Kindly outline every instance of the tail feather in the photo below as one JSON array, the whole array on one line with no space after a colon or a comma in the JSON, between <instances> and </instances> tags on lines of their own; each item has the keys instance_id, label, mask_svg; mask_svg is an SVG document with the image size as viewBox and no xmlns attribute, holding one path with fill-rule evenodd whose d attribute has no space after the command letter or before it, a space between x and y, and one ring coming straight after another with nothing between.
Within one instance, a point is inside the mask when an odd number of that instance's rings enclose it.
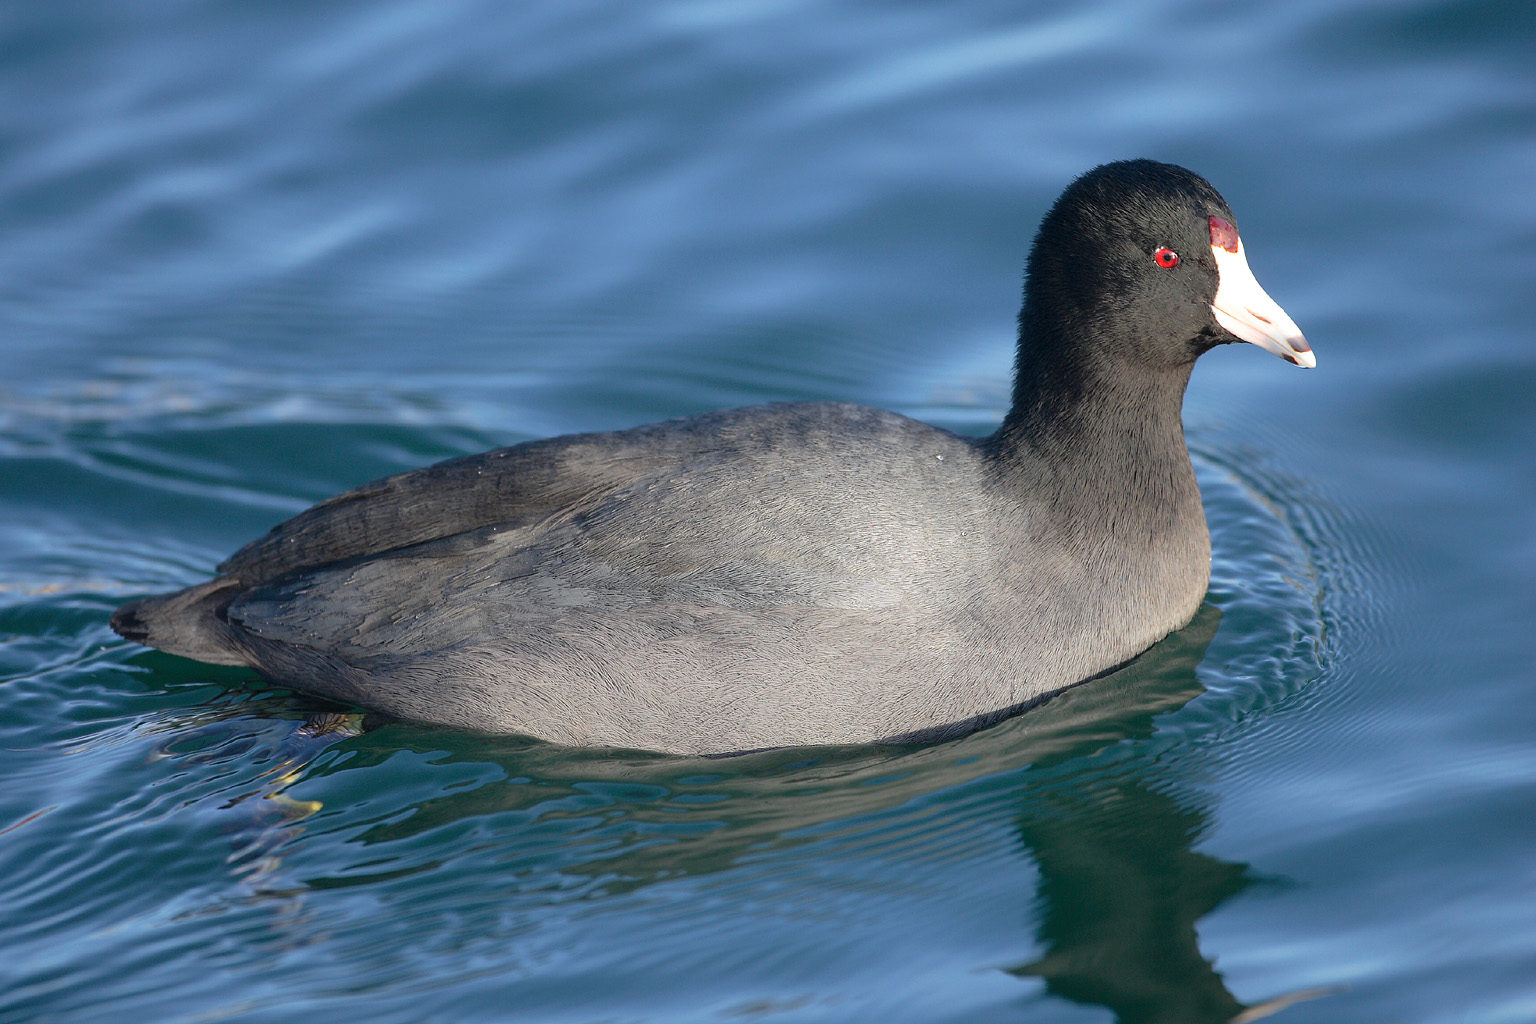
<instances>
[{"instance_id":1,"label":"tail feather","mask_svg":"<svg viewBox=\"0 0 1536 1024\"><path fill-rule=\"evenodd\" d=\"M233 631L223 617L224 610L243 587L236 577L220 577L205 583L173 593L140 598L127 602L115 610L110 619L111 628L126 639L173 654L212 664L240 666L249 664L249 660L233 640Z\"/></svg>"}]
</instances>

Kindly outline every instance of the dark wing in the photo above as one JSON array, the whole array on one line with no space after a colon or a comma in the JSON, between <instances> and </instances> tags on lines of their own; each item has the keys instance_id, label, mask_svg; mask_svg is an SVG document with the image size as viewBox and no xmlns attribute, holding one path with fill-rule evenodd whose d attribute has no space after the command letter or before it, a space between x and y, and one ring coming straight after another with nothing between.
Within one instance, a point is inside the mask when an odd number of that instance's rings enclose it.
<instances>
[{"instance_id":1,"label":"dark wing","mask_svg":"<svg viewBox=\"0 0 1536 1024\"><path fill-rule=\"evenodd\" d=\"M217 567L221 576L235 577L249 588L300 570L391 551L500 524L515 528L570 515L635 480L661 471L705 440L698 430L659 424L617 433L574 435L542 440L455 459L371 482L322 502L273 528L270 532L238 550Z\"/></svg>"},{"instance_id":2,"label":"dark wing","mask_svg":"<svg viewBox=\"0 0 1536 1024\"><path fill-rule=\"evenodd\" d=\"M250 661L226 619L226 608L243 592L322 567L429 544L503 525L510 529L537 529L574 516L637 479L660 472L702 445L709 446L711 431L704 419L658 424L618 433L574 435L542 440L457 459L375 481L323 502L280 524L221 563L218 578L180 592L133 599L114 611L111 627L127 639L186 657L218 664L246 664Z\"/></svg>"}]
</instances>

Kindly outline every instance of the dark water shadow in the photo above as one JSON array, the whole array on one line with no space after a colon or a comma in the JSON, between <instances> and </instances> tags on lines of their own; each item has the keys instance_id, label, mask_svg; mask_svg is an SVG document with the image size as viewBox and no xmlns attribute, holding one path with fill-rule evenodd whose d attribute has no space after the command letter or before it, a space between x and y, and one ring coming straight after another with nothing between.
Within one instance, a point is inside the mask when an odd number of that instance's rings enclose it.
<instances>
[{"instance_id":1,"label":"dark water shadow","mask_svg":"<svg viewBox=\"0 0 1536 1024\"><path fill-rule=\"evenodd\" d=\"M1043 952L1037 959L1008 969L1015 976L1041 978L1050 994L1078 1004L1108 1008L1120 1024L1225 1024L1250 1009L1235 998L1199 947L1196 922L1256 881L1246 865L1224 862L1191 849L1209 827L1212 810L1178 784L1155 757L1112 758L1113 748L1135 747L1155 734L1157 716L1180 707L1205 691L1195 672L1219 624L1220 614L1208 606L1190 627L1109 679L1103 687L1086 688L1070 717L1091 735L1037 757L1025 772L1014 826L1038 869L1036 939Z\"/></svg>"}]
</instances>

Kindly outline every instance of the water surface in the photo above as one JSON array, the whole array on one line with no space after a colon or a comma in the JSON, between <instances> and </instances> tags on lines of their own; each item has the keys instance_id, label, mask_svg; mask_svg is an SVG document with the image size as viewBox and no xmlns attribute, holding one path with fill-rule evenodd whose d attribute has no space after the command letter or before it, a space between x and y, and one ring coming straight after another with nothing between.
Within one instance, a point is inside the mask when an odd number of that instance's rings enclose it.
<instances>
[{"instance_id":1,"label":"water surface","mask_svg":"<svg viewBox=\"0 0 1536 1024\"><path fill-rule=\"evenodd\" d=\"M0 497L0 1019L471 1021L1223 1021L1267 1011L1286 1021L1516 1022L1536 1019L1536 726L1530 624L1536 617L1536 359L1528 305L1536 267L1536 14L1521 2L894 4L700 0L663 2L109 3L77 0L0 11ZM313 704L241 672L198 665L120 642L105 624L119 600L200 580L234 547L313 501L385 473L504 443L767 400L838 398L891 408L969 433L991 430L1006 400L1020 268L1037 219L1073 174L1127 155L1173 160L1209 176L1237 211L1257 276L1309 334L1321 365L1307 374L1244 345L1202 359L1185 406L1215 548L1211 595L1195 622L1122 671L968 739L929 747L789 750L709 762L592 751L398 724L357 735L315 729Z\"/></svg>"}]
</instances>

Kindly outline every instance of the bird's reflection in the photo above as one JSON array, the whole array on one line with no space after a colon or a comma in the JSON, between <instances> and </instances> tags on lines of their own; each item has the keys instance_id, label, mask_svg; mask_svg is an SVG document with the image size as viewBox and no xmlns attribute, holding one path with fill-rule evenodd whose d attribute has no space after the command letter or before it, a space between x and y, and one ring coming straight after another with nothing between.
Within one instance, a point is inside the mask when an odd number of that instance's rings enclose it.
<instances>
[{"instance_id":1,"label":"bird's reflection","mask_svg":"<svg viewBox=\"0 0 1536 1024\"><path fill-rule=\"evenodd\" d=\"M1186 807L1139 778L1061 794L1019 821L1020 836L1036 860L1040 874L1036 936L1046 953L1032 962L1012 969L1012 974L1042 977L1049 992L1074 1002L1109 1007L1120 1024L1217 1024L1231 1020L1244 1010L1198 947L1195 922L1250 883L1243 865L1222 862L1189 848L1207 825L1204 811Z\"/></svg>"},{"instance_id":2,"label":"bird's reflection","mask_svg":"<svg viewBox=\"0 0 1536 1024\"><path fill-rule=\"evenodd\" d=\"M1156 758L1131 758L1098 772L1076 772L1063 779L1053 770L1072 760L1093 760L1102 740L1040 758L1026 774L1042 776L1040 785L1023 787L1028 802L1016 819L1020 840L1034 858L1039 872L1036 937L1045 953L1010 973L1042 978L1049 993L1078 1003L1108 1007L1120 1024L1218 1024L1232 1020L1245 1010L1198 948L1195 922L1251 883L1246 866L1219 861L1191 848L1208 827L1208 810L1162 775ZM1204 690L1195 673L1220 619L1209 607L1196 621L1157 652L1158 658L1142 658L1096 687L1084 687L1083 719L1103 719L1124 741L1151 737L1157 714L1181 706Z\"/></svg>"},{"instance_id":3,"label":"bird's reflection","mask_svg":"<svg viewBox=\"0 0 1536 1024\"><path fill-rule=\"evenodd\" d=\"M383 785L424 787L411 812L351 833L348 842L366 845L372 862L439 828L450 834L461 821L515 822L506 832L525 837L543 828L568 851L602 831L601 855L560 857L558 867L537 868L593 880L596 899L689 875L713 874L810 841L826 825L901 811L909 802L985 780L1010 802L1018 840L1039 871L1032 929L1041 954L1008 973L1041 982L1051 996L1110 1009L1121 1024L1201 1024L1255 1019L1268 1011L1239 1003L1197 945L1196 922L1253 881L1245 865L1222 862L1192 848L1210 824L1211 808L1169 771L1160 753L1178 742L1157 734L1159 721L1205 691L1195 672L1220 622L1220 611L1206 605L1191 625L1120 671L1071 690L1018 717L960 740L918 747L781 750L716 761L582 751L398 725L343 739L349 756L329 759L325 773L378 769L405 749L431 755L420 780L403 779L396 770ZM448 789L430 771L445 764L500 766L499 783ZM310 890L377 884L381 874L307 879ZM311 737L317 750L342 732ZM394 878L434 868L425 864L395 872Z\"/></svg>"}]
</instances>

